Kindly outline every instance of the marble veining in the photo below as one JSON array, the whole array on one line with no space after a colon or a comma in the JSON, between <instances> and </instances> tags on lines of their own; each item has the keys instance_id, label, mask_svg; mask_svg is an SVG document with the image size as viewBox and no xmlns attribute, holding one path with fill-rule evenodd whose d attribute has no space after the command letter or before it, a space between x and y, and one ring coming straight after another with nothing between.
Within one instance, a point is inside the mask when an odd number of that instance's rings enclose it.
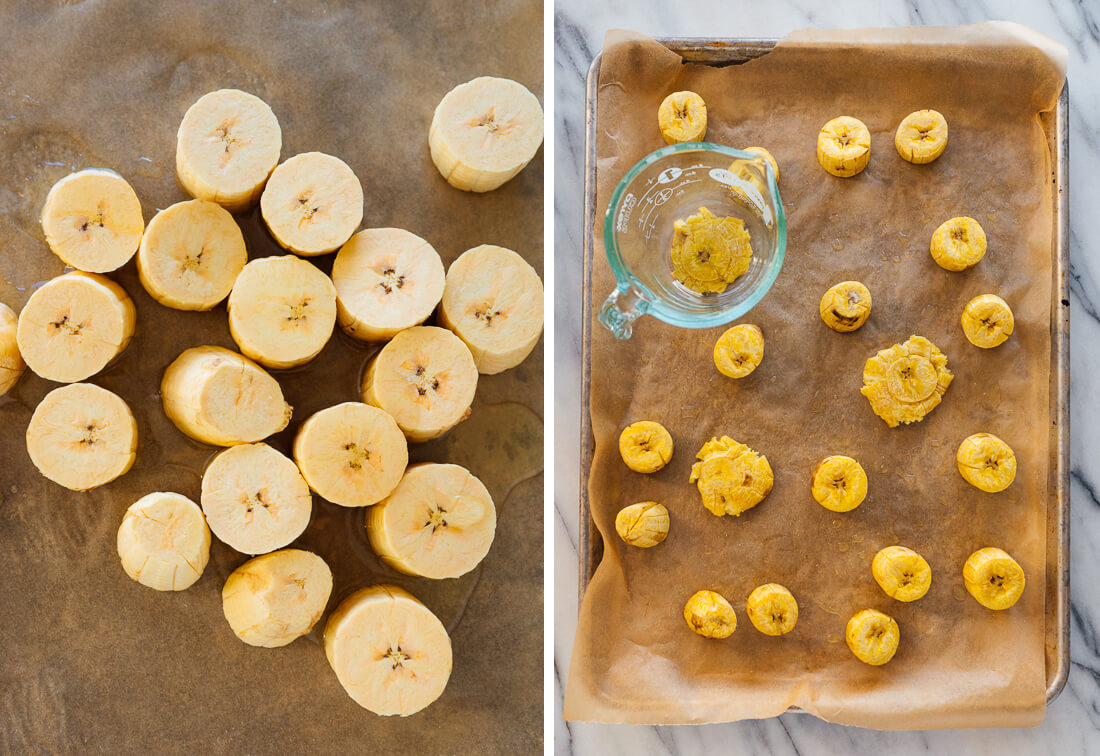
<instances>
[{"instance_id":1,"label":"marble veining","mask_svg":"<svg viewBox=\"0 0 1100 756\"><path fill-rule=\"evenodd\" d=\"M985 753L1100 754L1100 424L1100 360L1100 214L1094 209L1100 189L1100 6L1096 0L833 0L827 4L806 0L668 2L664 0L557 0L555 14L555 141L556 317L555 622L555 752L561 754L718 754ZM1039 727L1029 729L920 732L878 732L828 724L807 715L787 714L770 720L691 727L644 727L567 723L562 720L562 699L577 617L580 378L585 74L608 28L627 28L655 36L779 37L797 28L957 24L1002 18L1025 24L1065 44L1070 52L1071 380L1071 669L1067 684Z\"/></svg>"}]
</instances>

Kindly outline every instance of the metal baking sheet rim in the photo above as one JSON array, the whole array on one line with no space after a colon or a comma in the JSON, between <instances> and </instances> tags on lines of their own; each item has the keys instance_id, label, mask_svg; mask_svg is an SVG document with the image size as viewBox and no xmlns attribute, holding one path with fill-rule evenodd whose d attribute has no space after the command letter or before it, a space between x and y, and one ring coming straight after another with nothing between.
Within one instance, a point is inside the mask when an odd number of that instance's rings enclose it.
<instances>
[{"instance_id":1,"label":"metal baking sheet rim","mask_svg":"<svg viewBox=\"0 0 1100 756\"><path fill-rule=\"evenodd\" d=\"M1050 704L1063 690L1069 674L1069 304L1068 275L1069 269L1068 80L1064 85L1052 117L1049 113L1043 122L1052 156L1052 193L1054 221L1052 231L1052 267L1050 406L1053 410L1050 445L1052 462L1048 490L1050 506L1048 506L1046 667L1047 677L1046 704ZM586 82L585 218L583 261L585 278L582 290L582 387L580 512L579 555L579 594L582 599L586 586L602 556L602 541L589 514L588 479L594 448L589 404L591 360L591 281L594 258L594 237L596 178L596 113L598 76L601 54L597 54L589 69ZM657 38L659 42L682 56L685 61L719 65L737 64L768 53L777 43L778 39L699 39ZM790 711L803 711L793 706Z\"/></svg>"}]
</instances>

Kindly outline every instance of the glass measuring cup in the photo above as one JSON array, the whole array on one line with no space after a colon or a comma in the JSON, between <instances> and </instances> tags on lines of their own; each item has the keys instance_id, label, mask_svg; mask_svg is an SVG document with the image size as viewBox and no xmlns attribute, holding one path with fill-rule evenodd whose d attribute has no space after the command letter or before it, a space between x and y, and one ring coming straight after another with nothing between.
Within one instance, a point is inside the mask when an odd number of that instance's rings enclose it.
<instances>
[{"instance_id":1,"label":"glass measuring cup","mask_svg":"<svg viewBox=\"0 0 1100 756\"><path fill-rule=\"evenodd\" d=\"M707 142L670 145L648 155L630 169L615 189L605 214L604 248L618 284L599 311L598 320L619 339L631 338L633 320L646 313L672 325L688 328L705 328L723 325L745 314L763 298L777 277L784 259L786 244L785 217L773 169L761 155ZM671 253L674 222L698 213L703 206L716 215L741 218L750 234L753 254L749 269L719 294L699 294L685 286L673 276Z\"/></svg>"}]
</instances>

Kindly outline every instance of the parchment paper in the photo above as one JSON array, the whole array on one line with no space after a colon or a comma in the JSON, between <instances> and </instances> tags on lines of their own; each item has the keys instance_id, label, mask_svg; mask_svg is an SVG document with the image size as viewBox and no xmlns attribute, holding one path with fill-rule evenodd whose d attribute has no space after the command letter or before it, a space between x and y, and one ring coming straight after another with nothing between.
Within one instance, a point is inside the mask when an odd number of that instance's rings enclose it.
<instances>
[{"instance_id":1,"label":"parchment paper","mask_svg":"<svg viewBox=\"0 0 1100 756\"><path fill-rule=\"evenodd\" d=\"M247 558L214 540L210 562L198 584L179 594L157 593L128 579L119 563L114 540L126 507L146 492L172 489L198 501L201 469L216 450L189 442L164 416L157 393L162 370L182 349L206 343L233 348L223 305L206 314L162 308L144 292L132 261L113 276L136 301L137 337L117 363L91 381L123 396L139 420L140 448L135 468L117 481L85 494L67 491L38 475L26 454L24 434L31 412L54 384L27 373L0 405L0 649L0 752L155 753L526 753L542 748L542 585L542 347L516 370L480 379L472 417L440 441L410 448L412 460L462 463L486 482L499 510L497 537L481 569L458 580L436 581L399 576L377 562L366 539L363 509L343 509L315 497L312 523L293 545L318 552L332 568L335 586L327 611L357 588L387 580L405 587L437 613L452 635L455 668L441 700L409 719L381 718L355 704L340 687L320 644L326 614L312 634L280 649L255 649L236 639L222 615L220 594L225 578ZM543 173L541 153L519 176L498 191L479 196L449 188L430 160L426 136L435 105L451 87L481 74L509 76L542 95L542 3L525 0L498 3L309 1L177 3L91 1L2 5L0 102L0 299L19 310L36 282L62 273L62 264L42 242L38 214L51 183L78 167L112 167L133 183L148 222L156 210L187 198L174 179L175 133L184 112L203 93L221 87L242 87L269 102L283 127L283 159L311 149L338 155L354 169L366 192L364 227L401 226L431 241L447 264L468 248L489 242L515 249L542 273ZM269 441L286 454L298 425L317 409L358 398L358 378L371 350L337 333L316 360L296 372L274 372L295 412L288 429ZM239 218L252 257L284 253L268 236L255 210ZM311 259L328 272L333 255Z\"/></svg>"},{"instance_id":2,"label":"parchment paper","mask_svg":"<svg viewBox=\"0 0 1100 756\"><path fill-rule=\"evenodd\" d=\"M642 317L630 341L617 343L603 327L592 325L590 405L596 446L589 481L592 517L604 540L604 556L583 598L565 705L566 719L645 723L711 722L774 716L795 704L828 721L884 729L1035 725L1044 714L1044 595L1051 269L1050 159L1037 113L1054 105L1065 75L1065 49L1020 27L997 23L966 27L798 32L762 58L723 69L685 63L659 44L632 33L609 32L599 73L597 237L593 300L596 309L615 282L602 254L602 213L616 183L637 160L663 144L656 125L657 106L668 92L691 88L708 102L708 140L733 146L764 145L778 160L789 234L786 262L771 292L743 321L760 325L766 338L764 361L748 379L731 381L714 370L710 351L722 329L688 332ZM889 429L859 393L865 359L915 333L928 337L946 353L955 378L941 405L919 425ZM763 503L739 518L711 516L688 479L695 453L708 438L725 433L767 455L775 474L775 488ZM1003 547L1021 563L1030 581L1019 603L1008 612L987 611L965 592L960 571L969 553L988 544ZM984 494L957 473L954 454L963 437L980 430L995 433L1014 447L1020 467L1014 484L1002 494ZM832 178L816 163L815 137L826 120L844 114L859 117L873 133L870 166L855 179ZM832 453L854 456L869 474L870 492L862 507L843 515L824 510L810 495L810 478L817 461ZM899 542L922 553L933 568L933 587L923 599L906 605L886 597L870 574L875 551ZM961 214L977 218L988 234L989 252L976 268L960 274L939 269L928 253L930 235L942 221ZM887 666L875 669L856 660L843 642L847 618L868 606L886 611L901 625L901 649ZM645 418L665 423L677 446L671 464L653 476L631 473L619 458L615 441L624 425ZM937 108L948 120L951 140L943 157L928 166L911 165L897 156L892 135L903 116L920 108ZM981 350L967 343L958 321L965 302L985 291L1004 296L1016 314L1016 333L999 349ZM787 585L800 603L796 630L779 639L762 635L746 619L745 600L754 587L767 581ZM867 325L853 334L833 333L817 316L823 290L847 278L864 281L875 304ZM616 510L638 500L657 500L671 511L671 531L665 543L649 551L626 547L614 534ZM685 600L701 587L717 590L738 610L738 630L726 641L707 640L690 632L681 616Z\"/></svg>"}]
</instances>

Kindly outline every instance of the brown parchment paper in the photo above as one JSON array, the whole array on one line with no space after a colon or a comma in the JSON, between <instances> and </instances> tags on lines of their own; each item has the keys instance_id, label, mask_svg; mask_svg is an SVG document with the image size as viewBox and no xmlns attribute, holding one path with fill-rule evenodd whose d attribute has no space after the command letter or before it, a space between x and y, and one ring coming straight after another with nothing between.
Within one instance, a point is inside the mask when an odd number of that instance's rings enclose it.
<instances>
[{"instance_id":1,"label":"brown parchment paper","mask_svg":"<svg viewBox=\"0 0 1100 756\"><path fill-rule=\"evenodd\" d=\"M732 382L714 370L710 351L722 329L688 332L642 317L630 341L617 343L598 323L592 328L590 401L595 447L589 481L591 513L604 541L604 555L583 599L565 703L566 719L645 723L711 722L774 716L795 705L829 721L884 729L1035 725L1044 714L1044 594L1051 268L1050 158L1037 113L1054 106L1065 74L1065 49L1021 27L1000 23L961 27L798 32L762 58L721 69L687 63L654 41L626 32L609 32L599 73L596 249L602 250L602 216L614 185L639 158L662 145L655 114L666 93L686 88L700 93L708 105L708 140L733 146L765 145L778 160L789 235L786 262L770 294L742 321L758 324L765 334L765 359L750 377ZM919 425L889 429L859 393L865 359L912 334L925 335L945 351L955 378L941 405ZM775 487L765 501L739 518L711 516L688 479L695 453L708 438L725 433L767 455L775 473ZM978 605L963 589L961 566L971 552L988 544L1005 548L1022 564L1030 583L1011 611L992 612ZM992 495L969 486L956 471L954 453L965 435L992 431L1014 447L1020 466L1014 485ZM834 178L821 169L815 157L815 137L826 120L844 113L864 120L873 135L870 166L855 179ZM922 552L933 569L933 587L923 599L907 604L891 600L875 584L869 566L877 549L899 543ZM814 464L831 453L860 459L870 478L869 497L848 515L826 511L809 494ZM932 232L942 221L960 214L977 218L989 236L988 256L968 273L950 273L936 266L927 251ZM868 606L895 616L901 628L901 649L887 666L875 669L856 660L843 641L847 618ZM922 167L902 161L893 145L893 133L903 116L923 107L942 111L950 124L950 143L940 160ZM677 447L667 468L649 476L629 472L617 453L617 435L626 424L645 418L665 423ZM982 350L967 343L958 321L965 302L984 291L1002 295L1016 314L1016 332L1000 349ZM866 326L852 334L835 334L820 321L817 307L824 289L847 278L862 280L872 292L875 307ZM787 585L800 603L796 630L781 638L763 636L746 619L745 600L754 587L767 581ZM641 499L663 502L671 512L671 532L663 545L645 550L626 547L613 532L617 509ZM690 632L681 616L685 600L701 587L718 590L738 611L738 630L726 641L707 640ZM615 282L598 250L592 276L595 309Z\"/></svg>"},{"instance_id":2,"label":"brown parchment paper","mask_svg":"<svg viewBox=\"0 0 1100 756\"><path fill-rule=\"evenodd\" d=\"M380 718L355 704L342 689L326 660L320 637L327 614L310 635L280 649L256 649L237 640L222 616L220 594L226 576L247 558L216 541L202 580L181 594L157 593L127 578L115 550L116 531L128 505L151 490L173 490L198 500L202 467L216 450L190 442L165 418L157 394L162 369L184 348L207 343L232 348L224 305L204 314L164 309L145 294L132 261L113 276L135 300L138 317L135 341L114 365L91 380L126 399L139 423L140 449L134 469L113 483L80 495L41 478L28 458L23 437L34 406L56 385L27 373L0 405L0 751L7 753L363 753L526 753L542 750L542 607L542 347L512 372L480 378L472 417L443 439L410 448L412 460L451 461L468 467L486 483L499 509L495 543L480 569L458 580L434 581L397 575L377 562L366 539L363 509L344 509L314 497L313 521L294 545L320 553L334 573L329 610L357 588L387 580L407 588L438 614L451 633L455 668L440 700L412 718ZM317 149L342 157L359 176L366 196L363 227L397 226L428 238L448 264L470 246L493 242L519 251L541 274L543 254L543 170L541 152L519 176L497 191L479 196L450 188L430 161L426 137L434 107L451 87L484 73L515 78L542 98L542 5L529 0L492 3L290 0L271 2L148 3L129 0L19 4L2 2L0 81L0 300L21 309L35 283L62 273L62 264L42 242L38 214L52 182L79 167L111 167L129 179L141 199L146 223L158 209L187 198L174 179L175 133L186 108L207 90L239 86L270 103L283 128L283 158ZM337 333L317 359L299 370L274 372L295 412L289 428L268 442L288 454L293 433L314 410L358 398L358 378L371 350ZM285 253L269 238L255 210L238 218L252 257ZM333 255L310 259L329 272Z\"/></svg>"}]
</instances>

